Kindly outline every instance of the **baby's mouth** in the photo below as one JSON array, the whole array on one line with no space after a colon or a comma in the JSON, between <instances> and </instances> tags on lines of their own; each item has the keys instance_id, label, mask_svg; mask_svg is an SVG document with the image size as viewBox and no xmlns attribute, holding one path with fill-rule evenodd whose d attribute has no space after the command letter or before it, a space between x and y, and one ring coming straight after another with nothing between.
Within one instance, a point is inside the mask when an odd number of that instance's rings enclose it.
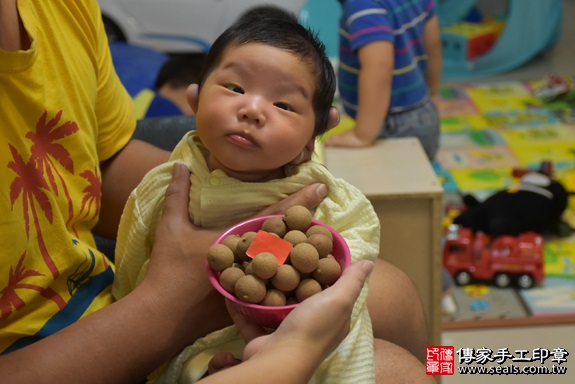
<instances>
[{"instance_id":1,"label":"baby's mouth","mask_svg":"<svg viewBox=\"0 0 575 384\"><path fill-rule=\"evenodd\" d=\"M249 135L243 134L234 133L229 135L230 140L235 143L241 146L249 148L259 147L259 146L255 140Z\"/></svg>"}]
</instances>

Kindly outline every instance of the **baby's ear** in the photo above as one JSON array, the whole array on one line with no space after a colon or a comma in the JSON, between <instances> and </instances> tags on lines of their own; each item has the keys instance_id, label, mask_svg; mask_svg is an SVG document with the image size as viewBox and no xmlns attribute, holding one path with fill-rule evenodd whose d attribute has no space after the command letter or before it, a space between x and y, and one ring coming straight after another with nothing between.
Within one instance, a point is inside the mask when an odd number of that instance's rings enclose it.
<instances>
[{"instance_id":1,"label":"baby's ear","mask_svg":"<svg viewBox=\"0 0 575 384\"><path fill-rule=\"evenodd\" d=\"M328 131L338 125L340 121L340 114L337 108L333 106L330 109L328 116L328 123L327 128Z\"/></svg>"},{"instance_id":2,"label":"baby's ear","mask_svg":"<svg viewBox=\"0 0 575 384\"><path fill-rule=\"evenodd\" d=\"M199 89L198 84L190 84L187 89L186 91L186 95L188 103L195 115L196 114L197 114L198 105L199 101Z\"/></svg>"}]
</instances>

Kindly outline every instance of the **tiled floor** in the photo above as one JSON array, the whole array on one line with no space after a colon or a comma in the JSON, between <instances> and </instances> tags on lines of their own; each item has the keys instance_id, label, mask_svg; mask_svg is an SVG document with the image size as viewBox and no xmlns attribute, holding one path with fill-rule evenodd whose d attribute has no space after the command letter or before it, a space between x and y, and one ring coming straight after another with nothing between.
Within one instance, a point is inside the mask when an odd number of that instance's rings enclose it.
<instances>
[{"instance_id":1,"label":"tiled floor","mask_svg":"<svg viewBox=\"0 0 575 384\"><path fill-rule=\"evenodd\" d=\"M499 328L464 330L452 330L443 332L443 345L453 345L456 351L460 348L488 348L494 351L505 348L512 352L519 349L525 349L531 351L537 348L545 348L550 350L561 347L567 350L571 355L567 357L568 362L562 365L568 368L567 375L478 375L466 375L456 374L452 376L443 376L442 383L448 384L465 383L542 383L565 384L575 382L575 325L570 325ZM473 79L472 82L487 82L513 80L533 80L543 78L546 74L555 73L562 76L575 76L575 24L572 19L575 14L575 0L563 0L563 17L562 32L557 44L552 50L540 55L521 67L503 74ZM502 365L510 365L511 361L507 361ZM551 366L548 360L546 366ZM539 363L530 363L535 365Z\"/></svg>"}]
</instances>

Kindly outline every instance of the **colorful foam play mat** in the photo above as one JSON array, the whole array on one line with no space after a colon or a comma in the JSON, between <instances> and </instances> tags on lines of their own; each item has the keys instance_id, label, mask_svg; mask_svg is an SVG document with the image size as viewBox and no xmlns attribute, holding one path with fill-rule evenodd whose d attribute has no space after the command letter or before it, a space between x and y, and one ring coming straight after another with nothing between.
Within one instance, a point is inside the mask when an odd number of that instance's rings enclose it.
<instances>
[{"instance_id":1,"label":"colorful foam play mat","mask_svg":"<svg viewBox=\"0 0 575 384\"><path fill-rule=\"evenodd\" d=\"M561 183L568 192L575 192L575 87L573 78L548 77L526 82L520 81L443 86L439 103L442 125L441 146L433 166L444 187L446 206L461 203L462 196L468 194L481 201L498 191L514 187L520 180L514 176L514 170L541 170L542 164L551 165L551 177ZM562 219L562 231L544 235L544 281L530 289L500 288L490 284L479 284L456 287L447 304L443 319L448 322L481 319L534 318L550 316L575 315L575 219L575 195L570 197ZM449 225L451 219L450 212L446 209L444 224Z\"/></svg>"}]
</instances>

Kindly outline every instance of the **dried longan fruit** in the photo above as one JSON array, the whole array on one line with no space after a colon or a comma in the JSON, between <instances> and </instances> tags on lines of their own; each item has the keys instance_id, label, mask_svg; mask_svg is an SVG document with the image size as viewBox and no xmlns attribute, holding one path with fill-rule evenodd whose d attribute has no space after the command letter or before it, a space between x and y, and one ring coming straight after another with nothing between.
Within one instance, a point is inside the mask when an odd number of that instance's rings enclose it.
<instances>
[{"instance_id":1,"label":"dried longan fruit","mask_svg":"<svg viewBox=\"0 0 575 384\"><path fill-rule=\"evenodd\" d=\"M257 233L253 231L250 231L245 233L241 236L241 240L237 243L235 251L235 255L239 260L244 261L248 261L252 259L245 253L250 246Z\"/></svg>"},{"instance_id":2,"label":"dried longan fruit","mask_svg":"<svg viewBox=\"0 0 575 384\"><path fill-rule=\"evenodd\" d=\"M269 233L275 234L282 238L287 232L287 227L285 222L281 216L275 216L268 218L262 223L261 230L265 231Z\"/></svg>"},{"instance_id":3,"label":"dried longan fruit","mask_svg":"<svg viewBox=\"0 0 575 384\"><path fill-rule=\"evenodd\" d=\"M237 234L232 234L227 236L223 239L221 243L227 246L235 253L235 249L237 245L238 241L240 241L242 237Z\"/></svg>"},{"instance_id":4,"label":"dried longan fruit","mask_svg":"<svg viewBox=\"0 0 575 384\"><path fill-rule=\"evenodd\" d=\"M299 205L294 205L286 210L284 220L290 230L299 230L304 231L308 229L311 224L312 220L312 216L310 211L306 207Z\"/></svg>"},{"instance_id":5,"label":"dried longan fruit","mask_svg":"<svg viewBox=\"0 0 575 384\"><path fill-rule=\"evenodd\" d=\"M209 247L207 257L208 265L213 269L220 272L227 268L231 267L234 262L234 254L230 248L225 245L221 244L216 244Z\"/></svg>"},{"instance_id":6,"label":"dried longan fruit","mask_svg":"<svg viewBox=\"0 0 575 384\"><path fill-rule=\"evenodd\" d=\"M322 288L320 284L314 279L308 279L302 280L296 289L295 294L299 302L301 302L317 293L321 292Z\"/></svg>"},{"instance_id":7,"label":"dried longan fruit","mask_svg":"<svg viewBox=\"0 0 575 384\"><path fill-rule=\"evenodd\" d=\"M325 285L330 285L334 283L340 277L341 273L341 267L339 263L333 258L326 257L319 260L317 269L313 273L313 278L317 280L320 284Z\"/></svg>"},{"instance_id":8,"label":"dried longan fruit","mask_svg":"<svg viewBox=\"0 0 575 384\"><path fill-rule=\"evenodd\" d=\"M297 230L291 230L285 234L283 238L284 240L288 241L294 245L305 242L307 241L307 237L305 233L303 231Z\"/></svg>"},{"instance_id":9,"label":"dried longan fruit","mask_svg":"<svg viewBox=\"0 0 575 384\"><path fill-rule=\"evenodd\" d=\"M321 225L314 225L307 229L306 233L307 237L309 237L313 235L318 233L323 234L327 236L333 241L333 235L329 229L328 228Z\"/></svg>"},{"instance_id":10,"label":"dried longan fruit","mask_svg":"<svg viewBox=\"0 0 575 384\"><path fill-rule=\"evenodd\" d=\"M300 281L300 274L292 265L284 264L279 266L276 273L270 280L273 287L284 292L288 292L294 290L298 285Z\"/></svg>"},{"instance_id":11,"label":"dried longan fruit","mask_svg":"<svg viewBox=\"0 0 575 384\"><path fill-rule=\"evenodd\" d=\"M333 242L330 238L323 234L318 233L316 234L312 234L309 238L308 236L307 242L315 247L318 252L320 259L326 257L332 252L333 248Z\"/></svg>"},{"instance_id":12,"label":"dried longan fruit","mask_svg":"<svg viewBox=\"0 0 575 384\"><path fill-rule=\"evenodd\" d=\"M280 291L276 289L270 289L268 290L267 290L266 294L263 300L260 304L262 305L271 306L282 306L286 305L286 298L283 292Z\"/></svg>"},{"instance_id":13,"label":"dried longan fruit","mask_svg":"<svg viewBox=\"0 0 575 384\"><path fill-rule=\"evenodd\" d=\"M231 266L233 267L227 268L221 272L219 279L220 284L222 288L229 292L233 294L235 293L235 285L238 280L245 275L244 271L237 267Z\"/></svg>"},{"instance_id":14,"label":"dried longan fruit","mask_svg":"<svg viewBox=\"0 0 575 384\"><path fill-rule=\"evenodd\" d=\"M319 259L319 253L312 244L306 243L301 243L293 247L289 255L291 264L299 271L303 273L310 273L314 271L317 267Z\"/></svg>"},{"instance_id":15,"label":"dried longan fruit","mask_svg":"<svg viewBox=\"0 0 575 384\"><path fill-rule=\"evenodd\" d=\"M243 266L244 272L247 276L249 273L250 275L254 274L253 270L252 261L247 261L243 263ZM251 257L250 260L252 260Z\"/></svg>"},{"instance_id":16,"label":"dried longan fruit","mask_svg":"<svg viewBox=\"0 0 575 384\"><path fill-rule=\"evenodd\" d=\"M268 279L275 275L278 268L278 261L276 257L272 253L268 252L261 252L254 257L251 264L252 269L254 274L262 279Z\"/></svg>"},{"instance_id":17,"label":"dried longan fruit","mask_svg":"<svg viewBox=\"0 0 575 384\"><path fill-rule=\"evenodd\" d=\"M235 285L235 295L241 300L251 303L257 303L261 302L264 298L266 293L266 289L265 282L261 279L254 275L245 275L238 280Z\"/></svg>"}]
</instances>

